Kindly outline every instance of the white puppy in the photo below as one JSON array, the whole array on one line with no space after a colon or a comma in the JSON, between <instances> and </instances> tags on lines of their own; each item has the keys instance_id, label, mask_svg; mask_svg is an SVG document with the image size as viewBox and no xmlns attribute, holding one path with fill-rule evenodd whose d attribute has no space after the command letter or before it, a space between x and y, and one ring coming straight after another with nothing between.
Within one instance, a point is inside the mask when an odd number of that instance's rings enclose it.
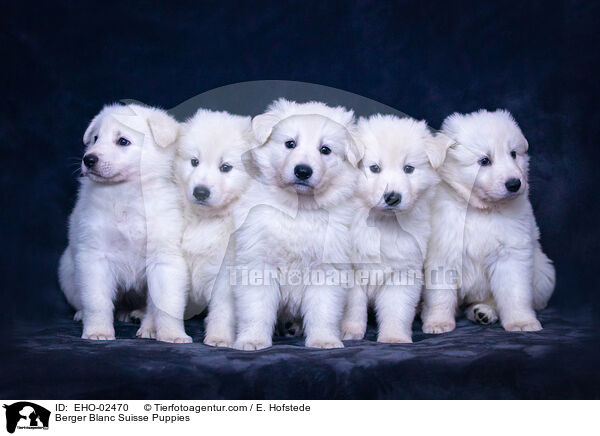
<instances>
[{"instance_id":1,"label":"white puppy","mask_svg":"<svg viewBox=\"0 0 600 436\"><path fill-rule=\"evenodd\" d=\"M428 152L435 147L434 138L424 121L387 115L375 115L367 119L361 118L358 122L358 135L366 151L360 165L365 174L357 187L358 208L352 228L353 260L356 270L357 284L350 292L342 325L343 339L361 339L365 333L367 322L367 301L374 305L379 326L378 341L396 343L412 342L412 325L423 285L422 271L430 228L430 203L434 190L430 189L440 181L428 158Z\"/></svg>"},{"instance_id":2,"label":"white puppy","mask_svg":"<svg viewBox=\"0 0 600 436\"><path fill-rule=\"evenodd\" d=\"M232 295L228 278L226 254L235 249L229 241L235 230L233 214L238 200L246 190L250 179L242 161L243 154L250 149L253 139L251 118L233 115L226 112L215 112L201 109L183 125L177 148L175 172L184 197L183 215L185 220L182 246L191 274L191 290L186 311L186 318L199 314L208 306L209 310L206 325L205 345L231 347L235 339L235 321Z\"/></svg>"},{"instance_id":3,"label":"white puppy","mask_svg":"<svg viewBox=\"0 0 600 436\"><path fill-rule=\"evenodd\" d=\"M329 107L322 103L314 102L301 104L281 99L274 102L265 113L252 119L253 129L260 146L253 150L253 160L260 172L263 185L256 183L249 189L247 199L258 207L253 208L236 236L236 265L248 267L251 275L277 273L283 276L278 280L268 277L261 283L242 284L234 288L238 329L235 348L247 350L261 349L271 346L273 331L278 312L292 318L299 316L303 318L306 346L322 348L343 347L340 334L340 324L346 292L339 279L341 264L349 264L351 247L349 231L353 209L351 200L358 171L355 167L359 156L350 132L354 121L353 112L341 107ZM309 271L327 274L332 281L325 283L318 280L306 280L295 275Z\"/></svg>"},{"instance_id":4,"label":"white puppy","mask_svg":"<svg viewBox=\"0 0 600 436\"><path fill-rule=\"evenodd\" d=\"M465 304L468 319L484 324L493 323L499 318L504 328L510 331L536 331L542 328L534 312L545 307L554 289L555 273L551 262L542 251L539 241L539 232L528 197L528 143L517 124L507 111L499 110L492 112L481 110L467 115L453 114L444 121L441 131L453 140L439 173L443 181L439 186L434 205L431 236L426 263L427 288L424 294L423 331L427 333L441 333L453 330L455 326L455 310ZM447 150L444 146L440 150L440 162Z\"/></svg>"},{"instance_id":5,"label":"white puppy","mask_svg":"<svg viewBox=\"0 0 600 436\"><path fill-rule=\"evenodd\" d=\"M127 291L148 292L149 316L145 317L137 336L150 337L169 342L192 342L184 330L183 321L188 274L180 246L182 223L179 192L172 178L172 166L179 126L165 111L136 105L111 105L105 107L91 122L83 137L86 148L81 167L83 176L77 201L69 222L69 245L61 259L59 267L59 281L68 300L78 312L75 317L83 319L83 339L108 340L115 338L113 322L114 301L118 293Z\"/></svg>"}]
</instances>

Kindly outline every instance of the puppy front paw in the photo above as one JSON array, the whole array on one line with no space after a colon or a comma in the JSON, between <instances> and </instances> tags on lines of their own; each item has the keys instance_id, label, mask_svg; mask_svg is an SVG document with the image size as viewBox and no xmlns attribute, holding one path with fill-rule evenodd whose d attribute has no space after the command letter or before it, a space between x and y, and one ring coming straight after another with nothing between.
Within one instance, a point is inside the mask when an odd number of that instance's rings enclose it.
<instances>
[{"instance_id":1,"label":"puppy front paw","mask_svg":"<svg viewBox=\"0 0 600 436\"><path fill-rule=\"evenodd\" d=\"M401 334L384 334L380 333L377 338L377 342L384 343L394 343L398 344L403 343L413 343L411 335Z\"/></svg>"},{"instance_id":2,"label":"puppy front paw","mask_svg":"<svg viewBox=\"0 0 600 436\"><path fill-rule=\"evenodd\" d=\"M187 335L184 330L178 329L172 329L165 328L161 329L156 329L156 340L160 342L168 342L172 344L188 344L192 343L192 337Z\"/></svg>"},{"instance_id":3,"label":"puppy front paw","mask_svg":"<svg viewBox=\"0 0 600 436\"><path fill-rule=\"evenodd\" d=\"M156 340L161 342L174 343L192 343L193 341L191 337L183 332L157 332L156 336Z\"/></svg>"},{"instance_id":4,"label":"puppy front paw","mask_svg":"<svg viewBox=\"0 0 600 436\"><path fill-rule=\"evenodd\" d=\"M543 330L541 324L538 320L534 318L535 319L530 319L518 321L512 321L502 325L506 331L519 332L531 332Z\"/></svg>"},{"instance_id":5,"label":"puppy front paw","mask_svg":"<svg viewBox=\"0 0 600 436\"><path fill-rule=\"evenodd\" d=\"M207 335L204 340L203 343L208 346L226 348L232 348L234 342L232 338L223 336L213 335Z\"/></svg>"},{"instance_id":6,"label":"puppy front paw","mask_svg":"<svg viewBox=\"0 0 600 436\"><path fill-rule=\"evenodd\" d=\"M83 317L83 312L81 309L74 314L73 319L75 321L82 321Z\"/></svg>"},{"instance_id":7,"label":"puppy front paw","mask_svg":"<svg viewBox=\"0 0 600 436\"><path fill-rule=\"evenodd\" d=\"M341 330L342 334L342 340L358 340L363 339L365 334L366 326L359 323L351 322L343 323Z\"/></svg>"},{"instance_id":8,"label":"puppy front paw","mask_svg":"<svg viewBox=\"0 0 600 436\"><path fill-rule=\"evenodd\" d=\"M233 348L239 350L248 351L259 350L271 347L272 345L272 340L269 338L259 339L253 338L255 339L239 339L234 343Z\"/></svg>"},{"instance_id":9,"label":"puppy front paw","mask_svg":"<svg viewBox=\"0 0 600 436\"><path fill-rule=\"evenodd\" d=\"M114 328L93 328L91 329L85 329L82 335L82 338L85 339L99 341L115 340L115 335Z\"/></svg>"},{"instance_id":10,"label":"puppy front paw","mask_svg":"<svg viewBox=\"0 0 600 436\"><path fill-rule=\"evenodd\" d=\"M203 343L208 346L232 348L235 340L235 326L233 323L221 322L217 322L213 319L209 319L206 324L205 337Z\"/></svg>"},{"instance_id":11,"label":"puppy front paw","mask_svg":"<svg viewBox=\"0 0 600 436\"><path fill-rule=\"evenodd\" d=\"M203 342L206 345L219 348L233 348L233 341L221 338L214 338L210 337L212 338L205 338Z\"/></svg>"},{"instance_id":12,"label":"puppy front paw","mask_svg":"<svg viewBox=\"0 0 600 436\"><path fill-rule=\"evenodd\" d=\"M454 319L449 319L447 320L431 321L427 321L423 323L422 329L424 333L431 334L440 334L444 333L449 332L455 329L456 324Z\"/></svg>"},{"instance_id":13,"label":"puppy front paw","mask_svg":"<svg viewBox=\"0 0 600 436\"><path fill-rule=\"evenodd\" d=\"M147 339L156 339L156 330L154 327L150 327L142 325L137 331L136 334L137 337Z\"/></svg>"},{"instance_id":14,"label":"puppy front paw","mask_svg":"<svg viewBox=\"0 0 600 436\"><path fill-rule=\"evenodd\" d=\"M340 339L333 338L307 338L305 344L306 347L315 348L326 349L343 348L344 346Z\"/></svg>"}]
</instances>

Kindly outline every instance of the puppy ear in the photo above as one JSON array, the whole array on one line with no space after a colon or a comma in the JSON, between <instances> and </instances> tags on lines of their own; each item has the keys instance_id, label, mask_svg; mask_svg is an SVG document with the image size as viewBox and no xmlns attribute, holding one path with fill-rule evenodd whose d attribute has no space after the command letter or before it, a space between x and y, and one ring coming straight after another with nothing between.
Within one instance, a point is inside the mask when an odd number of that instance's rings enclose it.
<instances>
[{"instance_id":1,"label":"puppy ear","mask_svg":"<svg viewBox=\"0 0 600 436\"><path fill-rule=\"evenodd\" d=\"M355 128L348 134L348 140L346 154L347 159L350 164L355 168L357 168L359 163L362 159L364 155L365 146L357 132Z\"/></svg>"},{"instance_id":2,"label":"puppy ear","mask_svg":"<svg viewBox=\"0 0 600 436\"><path fill-rule=\"evenodd\" d=\"M97 114L92 120L88 126L83 136L83 143L87 145L88 144L92 142L92 136L100 118L100 114Z\"/></svg>"},{"instance_id":3,"label":"puppy ear","mask_svg":"<svg viewBox=\"0 0 600 436\"><path fill-rule=\"evenodd\" d=\"M441 167L445 160L447 151L455 142L451 138L440 132L436 134L430 134L425 143L425 150L432 167L435 169Z\"/></svg>"},{"instance_id":4,"label":"puppy ear","mask_svg":"<svg viewBox=\"0 0 600 436\"><path fill-rule=\"evenodd\" d=\"M161 147L166 147L174 143L178 136L180 127L178 122L164 111L160 110L154 110L148 117L147 121L156 144Z\"/></svg>"},{"instance_id":5,"label":"puppy ear","mask_svg":"<svg viewBox=\"0 0 600 436\"><path fill-rule=\"evenodd\" d=\"M264 144L272 133L273 127L281 120L278 116L272 113L265 113L260 115L255 116L252 120L252 129L254 133L255 138L260 144Z\"/></svg>"}]
</instances>

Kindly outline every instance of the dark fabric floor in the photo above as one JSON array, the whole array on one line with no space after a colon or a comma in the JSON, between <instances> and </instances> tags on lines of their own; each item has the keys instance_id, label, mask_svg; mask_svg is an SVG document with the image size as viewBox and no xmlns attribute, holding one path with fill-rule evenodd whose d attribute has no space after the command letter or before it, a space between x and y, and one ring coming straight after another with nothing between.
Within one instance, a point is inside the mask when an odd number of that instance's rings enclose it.
<instances>
[{"instance_id":1,"label":"dark fabric floor","mask_svg":"<svg viewBox=\"0 0 600 436\"><path fill-rule=\"evenodd\" d=\"M187 329L196 343L181 345L173 345L135 338L136 324L117 323L117 341L98 343L80 339L81 324L66 319L38 328L15 326L12 339L13 346L4 362L0 390L1 398L104 399L421 399L428 398L509 399L600 398L600 351L591 313L563 315L551 308L540 314L545 329L537 333L507 333L498 326L482 327L462 318L454 332L438 336L426 335L420 332L420 323L415 323L414 344L390 345L375 343L375 329L370 327L366 340L346 342L344 349L326 351L303 348L301 338L276 338L273 348L253 353L207 347L200 343L203 336L202 319L188 320Z\"/></svg>"}]
</instances>

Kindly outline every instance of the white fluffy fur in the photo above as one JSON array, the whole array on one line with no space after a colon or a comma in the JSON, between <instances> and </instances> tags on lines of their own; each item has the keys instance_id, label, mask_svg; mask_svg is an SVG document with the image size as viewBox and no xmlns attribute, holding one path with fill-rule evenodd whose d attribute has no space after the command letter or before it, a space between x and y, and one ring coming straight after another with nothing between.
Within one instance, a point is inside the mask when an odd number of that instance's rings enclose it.
<instances>
[{"instance_id":1,"label":"white fluffy fur","mask_svg":"<svg viewBox=\"0 0 600 436\"><path fill-rule=\"evenodd\" d=\"M235 247L230 241L235 229L233 214L239 199L248 187L249 178L241 158L250 147L253 139L250 117L235 116L225 112L214 112L201 109L182 126L182 133L178 142L175 171L184 199L183 215L185 220L182 246L191 274L191 290L186 311L186 318L199 314L208 306L209 312L206 321L206 332L204 343L212 346L231 347L235 339L235 319L232 294L226 268L231 263L230 258ZM195 187L204 187L210 190L210 196L205 200L200 201L193 196ZM224 173L222 165L228 165L232 168Z\"/></svg>"},{"instance_id":2,"label":"white fluffy fur","mask_svg":"<svg viewBox=\"0 0 600 436\"><path fill-rule=\"evenodd\" d=\"M504 328L510 331L536 331L542 328L534 312L545 307L554 289L555 273L551 262L542 251L539 241L539 232L528 197L527 173L528 169L528 144L516 122L508 112L501 110L493 112L482 110L468 115L453 114L444 121L441 131L456 142L447 149L447 155L439 173L443 181L439 186L433 206L432 231L426 262L427 289L424 293L423 331L427 333L442 333L455 329L455 310L465 304L468 318L484 323L493 322L499 318ZM517 193L509 193L504 184L510 178L519 178L522 184ZM483 156L489 158L492 165L482 166L478 163ZM447 271L457 271L457 277L453 277Z\"/></svg>"},{"instance_id":3,"label":"white fluffy fur","mask_svg":"<svg viewBox=\"0 0 600 436\"><path fill-rule=\"evenodd\" d=\"M349 227L353 211L351 202L357 170L353 165L360 157L350 132L353 126L353 112L341 107L332 108L317 102L301 104L281 99L272 104L265 113L254 118L253 129L261 145L253 150L253 159L261 174L261 182L254 182L245 198L248 204L257 205L250 212L236 235L236 265L259 271L285 269L313 269L329 270L338 268L340 263L349 263L351 249ZM271 284L261 286L243 285L234 287L238 330L235 348L247 350L271 347L273 330L279 312L293 317L302 316L307 346L322 348L342 347L340 325L346 292L342 286L314 285ZM295 184L294 167L299 164L311 165L313 173L308 186ZM331 148L331 153L326 156L319 151L324 144ZM286 148L285 142L292 139L298 144L292 149Z\"/></svg>"},{"instance_id":4,"label":"white fluffy fur","mask_svg":"<svg viewBox=\"0 0 600 436\"><path fill-rule=\"evenodd\" d=\"M169 342L191 342L191 338L184 332L183 314L188 276L180 245L182 219L179 209L179 193L172 178L172 163L175 149L172 145L178 134L178 123L162 110L134 105L111 105L105 107L91 122L84 135L86 154L92 153L98 156L99 162L89 171L82 163L82 178L77 201L69 222L69 244L60 261L59 278L61 286L68 300L78 312L75 317L83 319L83 339L108 340L115 338L113 322L114 301L117 293L132 290L143 293L148 288L148 312L137 335ZM123 147L117 143L121 137L132 143Z\"/></svg>"},{"instance_id":5,"label":"white fluffy fur","mask_svg":"<svg viewBox=\"0 0 600 436\"><path fill-rule=\"evenodd\" d=\"M363 339L367 323L367 302L374 305L379 327L378 342L406 343L412 341L412 324L421 294L423 265L429 231L431 188L440 181L428 158L429 148L436 147L434 138L423 121L386 115L375 115L367 119L361 118L358 123L358 135L365 148L365 153L360 165L364 173L359 182L356 194L358 206L352 227L353 261L356 269L387 271L398 273L407 278L406 282L399 283L388 273L377 283L372 276L370 283L354 287L350 292L342 325L343 339ZM402 195L399 204L391 206L386 203L384 197L392 192ZM379 168L379 172L371 171L372 166Z\"/></svg>"}]
</instances>

